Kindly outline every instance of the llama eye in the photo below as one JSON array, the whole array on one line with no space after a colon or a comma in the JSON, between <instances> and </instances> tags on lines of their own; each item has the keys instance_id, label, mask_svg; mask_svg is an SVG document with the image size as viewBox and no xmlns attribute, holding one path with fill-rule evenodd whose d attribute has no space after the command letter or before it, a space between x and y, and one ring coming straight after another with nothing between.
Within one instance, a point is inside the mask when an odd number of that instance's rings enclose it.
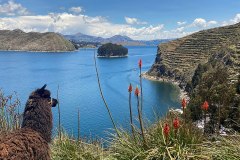
<instances>
[{"instance_id":1,"label":"llama eye","mask_svg":"<svg viewBox=\"0 0 240 160\"><path fill-rule=\"evenodd\" d=\"M53 99L51 97L50 100L48 103L51 105L53 104Z\"/></svg>"},{"instance_id":2,"label":"llama eye","mask_svg":"<svg viewBox=\"0 0 240 160\"><path fill-rule=\"evenodd\" d=\"M53 102L51 97L49 101L48 99L48 104L50 104L50 106Z\"/></svg>"}]
</instances>

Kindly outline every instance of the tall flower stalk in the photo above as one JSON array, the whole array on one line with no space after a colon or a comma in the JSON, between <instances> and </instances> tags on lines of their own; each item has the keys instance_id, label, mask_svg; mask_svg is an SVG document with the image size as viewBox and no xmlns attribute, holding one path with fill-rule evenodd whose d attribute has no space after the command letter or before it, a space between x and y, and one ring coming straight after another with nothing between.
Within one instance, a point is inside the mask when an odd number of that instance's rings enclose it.
<instances>
[{"instance_id":1,"label":"tall flower stalk","mask_svg":"<svg viewBox=\"0 0 240 160\"><path fill-rule=\"evenodd\" d=\"M142 113L140 108L139 97L140 92L139 91L138 87L136 87L135 91L135 95L137 99L137 103L138 113L139 120L141 132L143 140L144 147L145 145L146 147L146 142L144 133L144 129L142 117Z\"/></svg>"},{"instance_id":2,"label":"tall flower stalk","mask_svg":"<svg viewBox=\"0 0 240 160\"><path fill-rule=\"evenodd\" d=\"M168 144L170 131L170 127L168 123L165 123L164 125L163 132L166 139L166 144Z\"/></svg>"},{"instance_id":3,"label":"tall flower stalk","mask_svg":"<svg viewBox=\"0 0 240 160\"><path fill-rule=\"evenodd\" d=\"M135 134L133 122L132 107L131 103L131 99L132 87L131 82L128 89L129 95L129 104L130 118L130 123L133 137L135 140Z\"/></svg>"},{"instance_id":4,"label":"tall flower stalk","mask_svg":"<svg viewBox=\"0 0 240 160\"><path fill-rule=\"evenodd\" d=\"M206 131L206 116L209 106L209 105L207 101L205 101L202 106L203 107L201 107L204 113L204 134Z\"/></svg>"},{"instance_id":5,"label":"tall flower stalk","mask_svg":"<svg viewBox=\"0 0 240 160\"><path fill-rule=\"evenodd\" d=\"M182 101L182 107L184 116L184 120L186 120L186 109L187 103L185 98L183 98Z\"/></svg>"},{"instance_id":6,"label":"tall flower stalk","mask_svg":"<svg viewBox=\"0 0 240 160\"><path fill-rule=\"evenodd\" d=\"M142 83L142 60L140 59L138 64L140 71L140 83L141 97L141 111L142 113L143 105L143 96Z\"/></svg>"},{"instance_id":7,"label":"tall flower stalk","mask_svg":"<svg viewBox=\"0 0 240 160\"><path fill-rule=\"evenodd\" d=\"M78 107L78 144L80 141L80 111Z\"/></svg>"},{"instance_id":8,"label":"tall flower stalk","mask_svg":"<svg viewBox=\"0 0 240 160\"><path fill-rule=\"evenodd\" d=\"M221 104L219 104L218 107L218 127L217 131L219 132L217 132L219 136L220 133L221 125Z\"/></svg>"},{"instance_id":9,"label":"tall flower stalk","mask_svg":"<svg viewBox=\"0 0 240 160\"><path fill-rule=\"evenodd\" d=\"M183 120L184 118L184 122L183 126L184 132L186 131L186 111L187 103L185 98L183 98L182 101L183 117L184 117Z\"/></svg>"},{"instance_id":10,"label":"tall flower stalk","mask_svg":"<svg viewBox=\"0 0 240 160\"><path fill-rule=\"evenodd\" d=\"M61 117L60 106L59 102L60 104L59 99L59 86L58 84L57 93L57 101L58 101L57 105L58 111L58 135L61 142L61 132L62 134L61 129Z\"/></svg>"},{"instance_id":11,"label":"tall flower stalk","mask_svg":"<svg viewBox=\"0 0 240 160\"><path fill-rule=\"evenodd\" d=\"M100 81L98 70L96 62L96 58L95 51L94 52L94 61L96 73L97 77L99 90L101 95L101 97L104 103L107 110L112 123L118 137L120 137L118 130L115 123L113 119L113 117L106 101L103 94L101 86Z\"/></svg>"},{"instance_id":12,"label":"tall flower stalk","mask_svg":"<svg viewBox=\"0 0 240 160\"><path fill-rule=\"evenodd\" d=\"M177 116L173 121L174 132L175 134L175 138L177 138L177 133L180 126L180 122Z\"/></svg>"}]
</instances>

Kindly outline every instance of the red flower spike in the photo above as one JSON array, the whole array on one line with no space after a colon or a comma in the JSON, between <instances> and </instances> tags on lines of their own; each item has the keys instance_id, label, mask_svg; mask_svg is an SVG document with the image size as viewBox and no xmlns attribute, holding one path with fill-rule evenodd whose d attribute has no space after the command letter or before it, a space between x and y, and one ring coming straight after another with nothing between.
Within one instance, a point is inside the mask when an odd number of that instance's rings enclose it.
<instances>
[{"instance_id":1,"label":"red flower spike","mask_svg":"<svg viewBox=\"0 0 240 160\"><path fill-rule=\"evenodd\" d=\"M163 131L165 136L168 137L168 136L170 132L170 126L166 123L165 123Z\"/></svg>"},{"instance_id":2,"label":"red flower spike","mask_svg":"<svg viewBox=\"0 0 240 160\"><path fill-rule=\"evenodd\" d=\"M140 69L142 66L142 60L140 59L138 64Z\"/></svg>"},{"instance_id":3,"label":"red flower spike","mask_svg":"<svg viewBox=\"0 0 240 160\"><path fill-rule=\"evenodd\" d=\"M185 99L184 97L182 100L182 108L185 109L187 104L186 100Z\"/></svg>"},{"instance_id":4,"label":"red flower spike","mask_svg":"<svg viewBox=\"0 0 240 160\"><path fill-rule=\"evenodd\" d=\"M128 92L132 92L132 87L131 82L128 88Z\"/></svg>"},{"instance_id":5,"label":"red flower spike","mask_svg":"<svg viewBox=\"0 0 240 160\"><path fill-rule=\"evenodd\" d=\"M173 126L175 130L176 129L177 130L180 126L180 122L178 118L175 118L173 122Z\"/></svg>"},{"instance_id":6,"label":"red flower spike","mask_svg":"<svg viewBox=\"0 0 240 160\"><path fill-rule=\"evenodd\" d=\"M205 101L202 106L202 109L206 111L208 110L209 106L209 105L207 101Z\"/></svg>"},{"instance_id":7,"label":"red flower spike","mask_svg":"<svg viewBox=\"0 0 240 160\"><path fill-rule=\"evenodd\" d=\"M139 96L140 92L137 86L135 90L135 95L138 96Z\"/></svg>"}]
</instances>

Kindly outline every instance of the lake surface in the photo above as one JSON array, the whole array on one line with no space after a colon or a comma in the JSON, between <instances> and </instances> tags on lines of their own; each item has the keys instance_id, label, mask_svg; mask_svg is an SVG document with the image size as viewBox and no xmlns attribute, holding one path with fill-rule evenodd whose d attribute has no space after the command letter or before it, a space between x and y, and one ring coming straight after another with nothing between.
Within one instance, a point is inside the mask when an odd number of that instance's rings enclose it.
<instances>
[{"instance_id":1,"label":"lake surface","mask_svg":"<svg viewBox=\"0 0 240 160\"><path fill-rule=\"evenodd\" d=\"M78 109L80 110L81 132L81 136L105 137L107 132L112 126L109 116L101 98L99 92L94 64L94 49L84 49L75 52L63 53L40 53L18 52L0 52L0 86L6 94L10 94L16 91L22 103L21 110L22 112L29 95L33 90L47 84L47 88L52 91L52 97L56 99L58 84L60 87L59 96L61 111L61 118L62 124L67 132L76 136L77 134L77 115ZM119 126L128 127L129 116L128 97L128 88L130 82L134 88L139 84L139 79L138 60L141 58L143 62L143 71L147 71L153 63L157 52L157 47L128 47L129 51L129 58L111 58L113 59L98 58L97 63L103 92L110 109L115 120ZM168 83L161 83L143 79L143 110L145 119L152 121L156 118L155 113L161 116L165 114L169 107L179 107L178 96L179 92L178 88ZM137 117L136 97L132 95L132 102L134 117ZM57 108L53 108L54 124L55 130L58 122Z\"/></svg>"}]
</instances>

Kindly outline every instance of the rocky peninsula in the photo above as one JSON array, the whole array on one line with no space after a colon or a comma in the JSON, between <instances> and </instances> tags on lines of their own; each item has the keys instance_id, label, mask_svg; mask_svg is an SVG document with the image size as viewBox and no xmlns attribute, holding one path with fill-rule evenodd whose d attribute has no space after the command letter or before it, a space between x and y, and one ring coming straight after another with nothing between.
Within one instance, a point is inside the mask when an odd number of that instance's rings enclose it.
<instances>
[{"instance_id":1,"label":"rocky peninsula","mask_svg":"<svg viewBox=\"0 0 240 160\"><path fill-rule=\"evenodd\" d=\"M151 76L156 77L160 77L174 80L178 83L180 87L185 89L192 80L194 76L195 71L199 64L204 64L209 62L209 59L216 59L224 63L224 64L228 69L231 75L230 81L237 81L240 71L240 23L237 24L221 27L205 30L200 31L185 37L174 40L167 43L163 43L158 46L157 56L156 54L155 62L147 73L148 77Z\"/></svg>"},{"instance_id":2,"label":"rocky peninsula","mask_svg":"<svg viewBox=\"0 0 240 160\"><path fill-rule=\"evenodd\" d=\"M17 29L15 30L0 30L0 50L5 51L22 51L43 52L61 52L72 51L76 50L76 49L72 43L59 34L51 32L41 33L35 32L31 32L27 33L21 30Z\"/></svg>"}]
</instances>

